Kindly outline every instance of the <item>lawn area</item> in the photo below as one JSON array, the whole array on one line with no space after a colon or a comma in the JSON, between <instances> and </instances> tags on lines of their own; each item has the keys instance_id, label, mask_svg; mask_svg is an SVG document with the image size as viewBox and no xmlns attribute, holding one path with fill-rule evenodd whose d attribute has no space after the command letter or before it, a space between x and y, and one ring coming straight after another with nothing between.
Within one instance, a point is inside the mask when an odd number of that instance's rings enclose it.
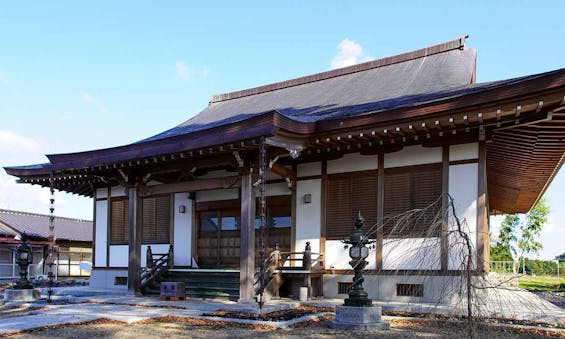
<instances>
[{"instance_id":1,"label":"lawn area","mask_svg":"<svg viewBox=\"0 0 565 339\"><path fill-rule=\"evenodd\" d=\"M561 276L559 279L555 276L525 276L519 278L518 281L519 287L531 291L565 291L565 277Z\"/></svg>"}]
</instances>

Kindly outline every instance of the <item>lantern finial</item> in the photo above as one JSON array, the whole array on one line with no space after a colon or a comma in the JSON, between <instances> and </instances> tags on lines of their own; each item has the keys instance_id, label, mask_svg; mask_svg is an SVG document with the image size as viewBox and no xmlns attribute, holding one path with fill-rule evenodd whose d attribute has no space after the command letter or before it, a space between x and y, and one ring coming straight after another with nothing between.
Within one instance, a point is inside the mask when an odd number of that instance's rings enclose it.
<instances>
[{"instance_id":1,"label":"lantern finial","mask_svg":"<svg viewBox=\"0 0 565 339\"><path fill-rule=\"evenodd\" d=\"M362 215L360 209L358 212L358 215L356 219L354 224L357 229L360 230L364 224L364 217Z\"/></svg>"}]
</instances>

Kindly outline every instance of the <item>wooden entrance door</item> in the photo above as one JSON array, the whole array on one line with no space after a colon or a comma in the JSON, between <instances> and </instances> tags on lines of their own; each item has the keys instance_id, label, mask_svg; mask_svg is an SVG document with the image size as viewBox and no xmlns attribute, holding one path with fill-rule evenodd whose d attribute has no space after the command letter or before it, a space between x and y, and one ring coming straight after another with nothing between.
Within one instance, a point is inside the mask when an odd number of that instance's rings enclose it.
<instances>
[{"instance_id":1,"label":"wooden entrance door","mask_svg":"<svg viewBox=\"0 0 565 339\"><path fill-rule=\"evenodd\" d=\"M241 225L239 209L233 208L240 205L239 200L197 204L198 218L198 235L197 260L200 268L239 268L240 252L240 232ZM255 233L256 264L260 263L261 239L263 238L268 254L277 243L281 251L290 251L291 237L291 204L290 196L277 196L267 198L267 227L262 231L260 227L260 219L257 215L255 222L256 229Z\"/></svg>"}]
</instances>

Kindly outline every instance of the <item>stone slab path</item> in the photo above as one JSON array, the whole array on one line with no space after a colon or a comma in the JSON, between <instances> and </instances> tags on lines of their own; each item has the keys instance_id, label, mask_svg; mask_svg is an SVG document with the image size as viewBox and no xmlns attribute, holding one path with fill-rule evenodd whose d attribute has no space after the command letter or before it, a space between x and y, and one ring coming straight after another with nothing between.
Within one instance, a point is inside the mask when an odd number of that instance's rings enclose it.
<instances>
[{"instance_id":1,"label":"stone slab path","mask_svg":"<svg viewBox=\"0 0 565 339\"><path fill-rule=\"evenodd\" d=\"M44 301L12 303L7 303L2 307L30 306L38 309L28 311L27 315L11 317L0 317L0 336L36 328L106 319L129 323L166 316L175 316L258 324L276 327L287 327L299 322L311 319L316 316L308 316L283 322L260 322L252 320L211 317L203 317L202 314L222 309L247 312L258 312L257 305L240 303L229 301L209 301L197 299L189 299L185 301L162 301L154 297L135 297L127 296L124 291L110 291L94 290L87 287L79 288L62 288L55 290L54 303L48 304ZM553 323L565 323L565 309L556 306L529 292L501 289L503 290L485 290L478 298L482 315L487 316L541 321ZM424 313L462 314L466 308L464 303L449 305L441 305L417 303L374 302L385 310L391 310ZM273 301L264 307L264 313L299 306L299 302L287 300ZM325 299L307 303L316 306L335 306L343 303L343 299Z\"/></svg>"}]
</instances>

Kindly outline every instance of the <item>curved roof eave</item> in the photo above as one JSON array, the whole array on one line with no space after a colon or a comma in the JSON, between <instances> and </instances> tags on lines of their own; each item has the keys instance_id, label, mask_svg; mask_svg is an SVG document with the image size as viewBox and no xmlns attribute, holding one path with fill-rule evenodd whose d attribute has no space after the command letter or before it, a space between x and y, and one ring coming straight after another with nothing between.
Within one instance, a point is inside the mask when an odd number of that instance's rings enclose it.
<instances>
[{"instance_id":1,"label":"curved roof eave","mask_svg":"<svg viewBox=\"0 0 565 339\"><path fill-rule=\"evenodd\" d=\"M552 89L565 86L565 68L554 71L517 78L482 84L472 84L459 88L439 93L430 93L421 97L421 101L410 102L390 108L385 107L375 111L373 106L362 107L368 111L353 111L349 114L325 116L321 121L311 122L297 120L276 110L272 110L261 114L194 132L157 139L145 139L137 143L111 148L74 153L48 155L49 164L15 167L5 167L8 174L19 176L41 175L56 171L95 166L188 150L229 143L261 136L274 135L280 129L303 136L338 129L353 128L371 123L382 123L428 115L448 110L459 109L538 93Z\"/></svg>"}]
</instances>

